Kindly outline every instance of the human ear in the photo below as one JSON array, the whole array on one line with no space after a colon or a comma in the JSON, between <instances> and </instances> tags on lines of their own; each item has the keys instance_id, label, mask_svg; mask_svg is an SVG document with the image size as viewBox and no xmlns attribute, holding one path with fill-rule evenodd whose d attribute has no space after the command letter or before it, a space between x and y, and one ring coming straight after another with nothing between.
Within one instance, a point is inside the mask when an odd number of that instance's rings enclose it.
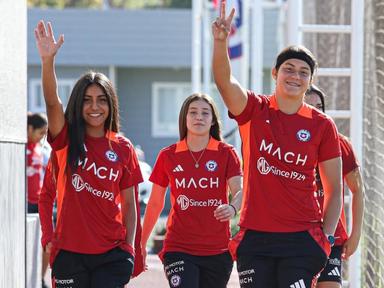
<instances>
[{"instance_id":1,"label":"human ear","mask_svg":"<svg viewBox=\"0 0 384 288\"><path fill-rule=\"evenodd\" d=\"M277 76L277 71L275 67L273 69L272 67L271 73L272 77L276 82Z\"/></svg>"},{"instance_id":2,"label":"human ear","mask_svg":"<svg viewBox=\"0 0 384 288\"><path fill-rule=\"evenodd\" d=\"M27 133L28 135L32 134L34 130L32 125L28 125L27 128Z\"/></svg>"}]
</instances>

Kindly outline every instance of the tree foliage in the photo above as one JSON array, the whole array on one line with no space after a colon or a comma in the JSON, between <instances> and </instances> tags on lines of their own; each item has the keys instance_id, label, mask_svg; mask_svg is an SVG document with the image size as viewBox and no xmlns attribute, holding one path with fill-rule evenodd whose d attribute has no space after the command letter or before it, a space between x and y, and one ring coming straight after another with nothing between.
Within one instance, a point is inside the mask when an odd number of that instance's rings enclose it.
<instances>
[{"instance_id":1,"label":"tree foliage","mask_svg":"<svg viewBox=\"0 0 384 288\"><path fill-rule=\"evenodd\" d=\"M153 8L191 8L192 4L191 0L106 0L110 8L130 9ZM104 0L28 0L28 7L56 8L60 9L67 8L95 8L102 9Z\"/></svg>"},{"instance_id":2,"label":"tree foliage","mask_svg":"<svg viewBox=\"0 0 384 288\"><path fill-rule=\"evenodd\" d=\"M71 8L69 7L76 8L98 8L102 7L102 4L103 0L28 0L28 5L29 7L56 8Z\"/></svg>"}]
</instances>

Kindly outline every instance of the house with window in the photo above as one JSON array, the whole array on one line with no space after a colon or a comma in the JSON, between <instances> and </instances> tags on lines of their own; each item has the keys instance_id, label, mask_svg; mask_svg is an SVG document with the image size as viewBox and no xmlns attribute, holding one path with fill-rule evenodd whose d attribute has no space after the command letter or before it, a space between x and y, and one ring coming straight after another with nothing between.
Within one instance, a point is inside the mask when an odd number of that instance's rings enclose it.
<instances>
[{"instance_id":1,"label":"house with window","mask_svg":"<svg viewBox=\"0 0 384 288\"><path fill-rule=\"evenodd\" d=\"M192 14L190 9L97 10L87 9L28 9L28 110L35 112L45 112L45 107L42 93L40 60L36 49L33 30L39 20L52 21L56 38L60 34L65 34L65 41L56 58L56 67L59 94L65 107L75 81L86 71L93 70L102 72L110 78L116 87L120 106L121 130L135 145L139 145L144 149L146 161L153 166L160 149L178 140L178 113L182 102L191 92L191 20ZM278 9L264 9L263 78L264 93L270 93L272 84L270 73L274 58L278 51ZM222 117L226 117L227 113L213 83L212 96L217 99Z\"/></svg>"}]
</instances>

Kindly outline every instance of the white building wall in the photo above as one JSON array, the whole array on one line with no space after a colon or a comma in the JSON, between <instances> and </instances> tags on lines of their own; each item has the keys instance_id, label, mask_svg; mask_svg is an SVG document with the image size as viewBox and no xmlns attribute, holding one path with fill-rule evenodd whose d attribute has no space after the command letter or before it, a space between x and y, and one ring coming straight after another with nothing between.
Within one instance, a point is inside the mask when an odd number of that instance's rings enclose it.
<instances>
[{"instance_id":1,"label":"white building wall","mask_svg":"<svg viewBox=\"0 0 384 288\"><path fill-rule=\"evenodd\" d=\"M0 149L0 217L1 221L0 244L0 287L7 287L20 288L25 287L25 153L26 131L26 70L27 66L26 49L27 12L25 0L0 0L0 7L1 14L0 21Z\"/></svg>"}]
</instances>

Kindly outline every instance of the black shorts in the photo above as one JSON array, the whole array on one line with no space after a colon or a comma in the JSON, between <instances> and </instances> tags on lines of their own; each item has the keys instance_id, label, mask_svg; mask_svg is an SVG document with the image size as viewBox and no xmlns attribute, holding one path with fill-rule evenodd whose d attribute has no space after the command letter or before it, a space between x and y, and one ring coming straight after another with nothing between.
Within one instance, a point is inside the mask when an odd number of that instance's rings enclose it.
<instances>
[{"instance_id":1,"label":"black shorts","mask_svg":"<svg viewBox=\"0 0 384 288\"><path fill-rule=\"evenodd\" d=\"M27 212L30 213L39 213L38 206L38 204L33 204L28 202Z\"/></svg>"},{"instance_id":2,"label":"black shorts","mask_svg":"<svg viewBox=\"0 0 384 288\"><path fill-rule=\"evenodd\" d=\"M341 258L342 250L343 246L335 246L333 247L332 248L331 253L328 260L326 265L323 271L322 271L318 280L318 282L323 282L327 281L332 282L336 282L340 284L342 284L342 262Z\"/></svg>"},{"instance_id":3,"label":"black shorts","mask_svg":"<svg viewBox=\"0 0 384 288\"><path fill-rule=\"evenodd\" d=\"M327 255L307 231L288 233L280 233L262 232L247 230L237 250L237 266L239 277L240 287L245 288L292 288L310 288L315 281L318 273L322 270L326 263Z\"/></svg>"},{"instance_id":4,"label":"black shorts","mask_svg":"<svg viewBox=\"0 0 384 288\"><path fill-rule=\"evenodd\" d=\"M86 254L76 253L64 250L60 250L54 261L52 269L52 286L56 288L118 288L122 288L129 282L131 274L133 270L133 256L129 253L117 247L103 254Z\"/></svg>"},{"instance_id":5,"label":"black shorts","mask_svg":"<svg viewBox=\"0 0 384 288\"><path fill-rule=\"evenodd\" d=\"M228 282L233 266L233 262L229 253L227 252L222 254L206 256L199 256L178 252L167 252L164 256L164 271L168 280L170 287L174 288L178 287L179 288L225 288Z\"/></svg>"}]
</instances>

